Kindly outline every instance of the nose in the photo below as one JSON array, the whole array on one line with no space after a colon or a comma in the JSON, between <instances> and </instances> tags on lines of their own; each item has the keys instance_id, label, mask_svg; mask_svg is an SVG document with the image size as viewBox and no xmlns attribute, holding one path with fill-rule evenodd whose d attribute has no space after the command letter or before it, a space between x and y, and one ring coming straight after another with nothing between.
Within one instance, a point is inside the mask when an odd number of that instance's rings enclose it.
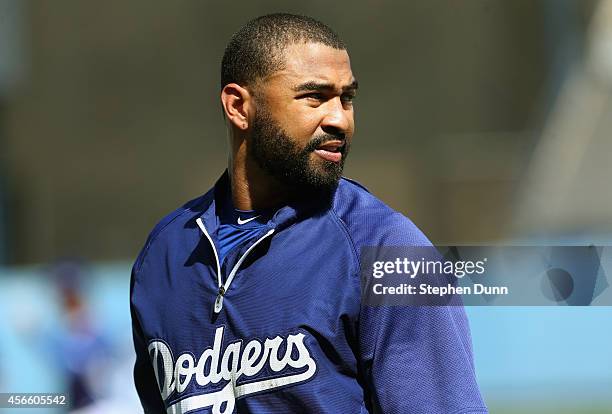
<instances>
[{"instance_id":1,"label":"nose","mask_svg":"<svg viewBox=\"0 0 612 414\"><path fill-rule=\"evenodd\" d=\"M321 124L323 131L330 134L339 135L345 135L351 133L353 125L353 110L344 106L339 96L335 98L329 100L326 104L326 112Z\"/></svg>"}]
</instances>

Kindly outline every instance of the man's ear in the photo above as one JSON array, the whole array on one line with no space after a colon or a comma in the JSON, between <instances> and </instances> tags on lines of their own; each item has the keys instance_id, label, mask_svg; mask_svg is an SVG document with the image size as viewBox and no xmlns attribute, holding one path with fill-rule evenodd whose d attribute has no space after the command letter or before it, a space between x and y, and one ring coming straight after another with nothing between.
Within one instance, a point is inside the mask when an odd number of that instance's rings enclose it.
<instances>
[{"instance_id":1,"label":"man's ear","mask_svg":"<svg viewBox=\"0 0 612 414\"><path fill-rule=\"evenodd\" d=\"M225 116L232 125L241 130L245 130L248 129L250 120L253 113L253 97L246 88L235 83L231 83L224 86L221 92L221 101Z\"/></svg>"}]
</instances>

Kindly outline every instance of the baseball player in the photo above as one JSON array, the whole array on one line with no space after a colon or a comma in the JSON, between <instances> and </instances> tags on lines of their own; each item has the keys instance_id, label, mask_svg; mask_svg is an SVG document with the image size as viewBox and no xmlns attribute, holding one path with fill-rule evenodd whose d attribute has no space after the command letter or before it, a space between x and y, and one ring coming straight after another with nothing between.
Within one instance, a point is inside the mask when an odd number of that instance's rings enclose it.
<instances>
[{"instance_id":1,"label":"baseball player","mask_svg":"<svg viewBox=\"0 0 612 414\"><path fill-rule=\"evenodd\" d=\"M362 246L430 246L430 242L410 220L384 204L359 184L341 176L354 132L353 100L359 87L351 68L346 46L329 27L309 17L274 13L250 21L231 38L222 60L220 97L228 131L230 149L228 167L211 190L163 218L152 231L134 265L131 283L131 307L136 358L134 373L136 387L145 413L343 413L461 414L486 412L475 378L468 324L462 307L430 306L365 306L360 299L360 250Z\"/></svg>"}]
</instances>

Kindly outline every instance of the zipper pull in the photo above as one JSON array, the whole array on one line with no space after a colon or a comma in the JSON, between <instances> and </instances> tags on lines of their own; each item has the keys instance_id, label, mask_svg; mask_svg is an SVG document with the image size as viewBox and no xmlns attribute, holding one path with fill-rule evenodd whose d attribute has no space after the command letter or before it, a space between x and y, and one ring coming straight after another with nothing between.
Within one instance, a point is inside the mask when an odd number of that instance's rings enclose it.
<instances>
[{"instance_id":1,"label":"zipper pull","mask_svg":"<svg viewBox=\"0 0 612 414\"><path fill-rule=\"evenodd\" d=\"M217 314L222 310L223 304L223 298L225 293L225 289L222 285L219 289L218 294L214 303L214 313Z\"/></svg>"}]
</instances>

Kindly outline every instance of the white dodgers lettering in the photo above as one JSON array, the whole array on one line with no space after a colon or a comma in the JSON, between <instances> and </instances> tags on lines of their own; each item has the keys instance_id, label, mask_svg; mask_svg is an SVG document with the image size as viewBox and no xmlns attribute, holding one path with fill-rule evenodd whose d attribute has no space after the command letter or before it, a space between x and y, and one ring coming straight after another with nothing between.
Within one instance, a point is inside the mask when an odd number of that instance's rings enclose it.
<instances>
[{"instance_id":1,"label":"white dodgers lettering","mask_svg":"<svg viewBox=\"0 0 612 414\"><path fill-rule=\"evenodd\" d=\"M221 356L224 328L221 326L216 329L212 348L205 349L197 361L191 353L182 353L175 361L171 351L167 344L160 340L154 340L149 344L148 349L162 398L166 400L175 391L180 394L185 391L193 379L200 387L218 383L223 380L229 382L220 390L215 392L190 396L174 403L167 408L168 414L181 414L201 408L212 406L212 414L230 414L234 409L236 399L252 394L306 381L314 376L317 366L304 342L304 333L290 334L286 339L280 336L265 340L263 344L255 338L242 347L242 341L233 342L227 345ZM261 372L267 364L273 372L280 372L289 367L298 370L306 368L303 372L236 385L237 380L242 377L252 377ZM283 355L279 355L280 348L286 340L286 348ZM293 350L297 351L297 359L292 359ZM160 366L164 373L158 372Z\"/></svg>"}]
</instances>

